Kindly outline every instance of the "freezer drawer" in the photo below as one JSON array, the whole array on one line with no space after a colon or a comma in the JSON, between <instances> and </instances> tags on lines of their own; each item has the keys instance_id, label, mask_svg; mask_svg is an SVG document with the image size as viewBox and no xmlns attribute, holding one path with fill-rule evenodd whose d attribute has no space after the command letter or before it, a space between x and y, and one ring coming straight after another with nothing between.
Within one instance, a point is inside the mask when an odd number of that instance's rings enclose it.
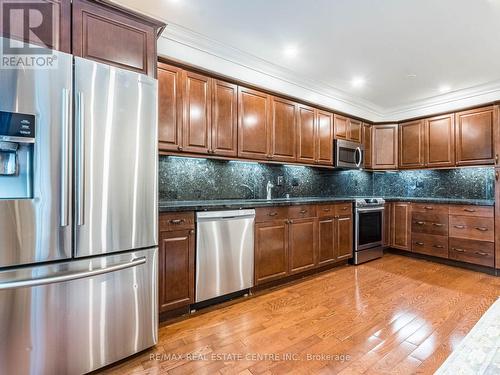
<instances>
[{"instance_id":1,"label":"freezer drawer","mask_svg":"<svg viewBox=\"0 0 500 375\"><path fill-rule=\"evenodd\" d=\"M0 374L82 374L112 363L156 344L157 340L157 248L146 250L96 258L0 272Z\"/></svg>"},{"instance_id":2,"label":"freezer drawer","mask_svg":"<svg viewBox=\"0 0 500 375\"><path fill-rule=\"evenodd\" d=\"M196 284L195 301L199 302L253 287L254 267L254 233L255 209L247 210L208 212L197 212L196 276Z\"/></svg>"}]
</instances>

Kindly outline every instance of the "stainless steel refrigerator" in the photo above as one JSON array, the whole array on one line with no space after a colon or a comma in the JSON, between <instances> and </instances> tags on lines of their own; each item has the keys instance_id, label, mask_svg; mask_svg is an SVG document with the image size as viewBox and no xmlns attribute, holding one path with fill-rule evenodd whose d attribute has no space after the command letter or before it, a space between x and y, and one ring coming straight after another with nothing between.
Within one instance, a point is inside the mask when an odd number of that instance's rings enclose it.
<instances>
[{"instance_id":1,"label":"stainless steel refrigerator","mask_svg":"<svg viewBox=\"0 0 500 375\"><path fill-rule=\"evenodd\" d=\"M82 374L109 364L156 344L157 336L157 81L149 77L55 51L57 58L57 69L0 69L0 374Z\"/></svg>"}]
</instances>

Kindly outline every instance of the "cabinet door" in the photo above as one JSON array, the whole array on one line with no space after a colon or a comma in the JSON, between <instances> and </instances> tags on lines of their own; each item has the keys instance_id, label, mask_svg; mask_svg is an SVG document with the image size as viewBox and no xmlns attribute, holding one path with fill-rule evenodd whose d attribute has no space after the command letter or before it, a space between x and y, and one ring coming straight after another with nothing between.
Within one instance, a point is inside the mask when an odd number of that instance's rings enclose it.
<instances>
[{"instance_id":1,"label":"cabinet door","mask_svg":"<svg viewBox=\"0 0 500 375\"><path fill-rule=\"evenodd\" d=\"M212 87L212 119L211 124L212 130L211 141L211 153L224 156L237 156L237 85L214 79Z\"/></svg>"},{"instance_id":2,"label":"cabinet door","mask_svg":"<svg viewBox=\"0 0 500 375\"><path fill-rule=\"evenodd\" d=\"M186 306L194 302L194 230L180 230L178 231L160 232L159 247L159 304L160 312L162 312Z\"/></svg>"},{"instance_id":3,"label":"cabinet door","mask_svg":"<svg viewBox=\"0 0 500 375\"><path fill-rule=\"evenodd\" d=\"M426 122L426 145L425 163L427 167L450 167L455 166L455 128L454 115L450 113L449 115L439 116L427 119Z\"/></svg>"},{"instance_id":4,"label":"cabinet door","mask_svg":"<svg viewBox=\"0 0 500 375\"><path fill-rule=\"evenodd\" d=\"M315 162L316 154L316 127L315 123L316 119L316 110L310 107L300 105L298 106L297 129L298 136L297 149L297 160L300 162L312 164Z\"/></svg>"},{"instance_id":5,"label":"cabinet door","mask_svg":"<svg viewBox=\"0 0 500 375\"><path fill-rule=\"evenodd\" d=\"M156 74L157 57L156 48L157 27L142 20L138 17L110 7L104 4L86 0L72 0L72 49L73 55L96 61L121 68L152 76Z\"/></svg>"},{"instance_id":6,"label":"cabinet door","mask_svg":"<svg viewBox=\"0 0 500 375\"><path fill-rule=\"evenodd\" d=\"M383 234L383 246L390 247L392 246L392 229L391 225L392 225L391 219L392 215L392 207L391 203L385 203L384 208L384 213Z\"/></svg>"},{"instance_id":7,"label":"cabinet door","mask_svg":"<svg viewBox=\"0 0 500 375\"><path fill-rule=\"evenodd\" d=\"M38 45L45 48L71 53L71 2L68 0L30 0L30 2L6 0L0 0L0 7L4 13L8 12L8 17L6 13L3 19L9 18L10 22L10 27L0 28L0 36L23 41L27 43ZM41 24L35 29L31 29L29 33L25 34L23 28L25 12L18 8L20 5L29 8L31 4L36 7L39 3L42 7L48 7L40 10L43 14L46 10L52 16L52 20L42 18Z\"/></svg>"},{"instance_id":8,"label":"cabinet door","mask_svg":"<svg viewBox=\"0 0 500 375\"><path fill-rule=\"evenodd\" d=\"M270 120L270 98L268 94L242 87L238 87L238 103L239 107L238 120L238 131L239 135L238 150L238 156L245 158L256 159L268 159L270 156L270 128L269 124Z\"/></svg>"},{"instance_id":9,"label":"cabinet door","mask_svg":"<svg viewBox=\"0 0 500 375\"><path fill-rule=\"evenodd\" d=\"M455 133L456 163L458 166L465 165L481 165L494 163L494 143L493 136L495 119L494 106L467 111L456 113L455 126L456 126Z\"/></svg>"},{"instance_id":10,"label":"cabinet door","mask_svg":"<svg viewBox=\"0 0 500 375\"><path fill-rule=\"evenodd\" d=\"M495 222L495 268L500 270L500 210L500 204L495 204L494 208ZM495 168L495 202L500 202L500 168Z\"/></svg>"},{"instance_id":11,"label":"cabinet door","mask_svg":"<svg viewBox=\"0 0 500 375\"><path fill-rule=\"evenodd\" d=\"M318 238L318 265L322 266L336 261L336 253L335 244L336 246L335 229L336 223L334 217L328 217L319 219L318 228L319 233Z\"/></svg>"},{"instance_id":12,"label":"cabinet door","mask_svg":"<svg viewBox=\"0 0 500 375\"><path fill-rule=\"evenodd\" d=\"M294 102L272 96L272 116L271 139L271 157L273 160L293 162L296 160L296 136L297 106Z\"/></svg>"},{"instance_id":13,"label":"cabinet door","mask_svg":"<svg viewBox=\"0 0 500 375\"><path fill-rule=\"evenodd\" d=\"M315 218L310 218L306 219L294 219L290 221L289 228L289 273L293 274L305 271L315 267L316 263L317 239L317 222Z\"/></svg>"},{"instance_id":14,"label":"cabinet door","mask_svg":"<svg viewBox=\"0 0 500 375\"><path fill-rule=\"evenodd\" d=\"M182 83L182 69L162 63L158 63L158 133L159 147L160 151L167 151L174 150L178 151L182 150Z\"/></svg>"},{"instance_id":15,"label":"cabinet door","mask_svg":"<svg viewBox=\"0 0 500 375\"><path fill-rule=\"evenodd\" d=\"M339 115L335 115L334 118L334 129L335 139L347 139L348 129L348 118Z\"/></svg>"},{"instance_id":16,"label":"cabinet door","mask_svg":"<svg viewBox=\"0 0 500 375\"><path fill-rule=\"evenodd\" d=\"M329 165L333 165L333 114L328 112L321 111L317 111L317 154L316 161L318 164Z\"/></svg>"},{"instance_id":17,"label":"cabinet door","mask_svg":"<svg viewBox=\"0 0 500 375\"><path fill-rule=\"evenodd\" d=\"M392 203L392 215L391 219L392 223L392 237L392 247L404 250L411 250L411 207L410 203L394 202L396 203Z\"/></svg>"},{"instance_id":18,"label":"cabinet door","mask_svg":"<svg viewBox=\"0 0 500 375\"><path fill-rule=\"evenodd\" d=\"M424 138L425 134L424 127L424 120L415 121L399 124L399 169L420 168L424 167Z\"/></svg>"},{"instance_id":19,"label":"cabinet door","mask_svg":"<svg viewBox=\"0 0 500 375\"><path fill-rule=\"evenodd\" d=\"M272 222L259 223L255 225L255 284L257 285L284 277L288 274L288 224L284 221L270 221Z\"/></svg>"},{"instance_id":20,"label":"cabinet door","mask_svg":"<svg viewBox=\"0 0 500 375\"><path fill-rule=\"evenodd\" d=\"M398 165L398 124L392 124L390 125L374 125L372 128L372 169L382 170L397 169Z\"/></svg>"},{"instance_id":21,"label":"cabinet door","mask_svg":"<svg viewBox=\"0 0 500 375\"><path fill-rule=\"evenodd\" d=\"M211 142L211 78L191 72L185 71L183 73L183 126L182 147L185 152L198 153L209 153Z\"/></svg>"},{"instance_id":22,"label":"cabinet door","mask_svg":"<svg viewBox=\"0 0 500 375\"><path fill-rule=\"evenodd\" d=\"M367 170L372 168L372 145L371 126L368 124L363 124L363 133L364 155L364 166Z\"/></svg>"},{"instance_id":23,"label":"cabinet door","mask_svg":"<svg viewBox=\"0 0 500 375\"><path fill-rule=\"evenodd\" d=\"M353 257L353 219L351 215L342 215L335 219L336 223L335 238L336 236L336 260L338 261L346 259L349 259Z\"/></svg>"},{"instance_id":24,"label":"cabinet door","mask_svg":"<svg viewBox=\"0 0 500 375\"><path fill-rule=\"evenodd\" d=\"M347 138L352 141L355 142L361 142L362 140L362 122L353 119L349 119L348 124L348 129Z\"/></svg>"}]
</instances>

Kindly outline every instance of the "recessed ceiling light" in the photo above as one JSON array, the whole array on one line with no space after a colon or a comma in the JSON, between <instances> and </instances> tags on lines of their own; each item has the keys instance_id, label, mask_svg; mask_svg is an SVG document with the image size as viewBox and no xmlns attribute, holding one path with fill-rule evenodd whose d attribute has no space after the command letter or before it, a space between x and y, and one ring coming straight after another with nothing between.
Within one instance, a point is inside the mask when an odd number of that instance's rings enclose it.
<instances>
[{"instance_id":1,"label":"recessed ceiling light","mask_svg":"<svg viewBox=\"0 0 500 375\"><path fill-rule=\"evenodd\" d=\"M351 86L355 88L360 88L364 86L366 82L364 78L362 77L354 77L351 81Z\"/></svg>"},{"instance_id":2,"label":"recessed ceiling light","mask_svg":"<svg viewBox=\"0 0 500 375\"><path fill-rule=\"evenodd\" d=\"M439 87L439 92L441 93L445 93L451 91L451 87L448 85L444 84Z\"/></svg>"},{"instance_id":3,"label":"recessed ceiling light","mask_svg":"<svg viewBox=\"0 0 500 375\"><path fill-rule=\"evenodd\" d=\"M288 58L293 58L297 56L299 52L299 50L297 46L295 45L287 45L283 50L284 55Z\"/></svg>"},{"instance_id":4,"label":"recessed ceiling light","mask_svg":"<svg viewBox=\"0 0 500 375\"><path fill-rule=\"evenodd\" d=\"M418 76L415 74L411 73L406 75L408 76L406 77L411 78L415 78Z\"/></svg>"}]
</instances>

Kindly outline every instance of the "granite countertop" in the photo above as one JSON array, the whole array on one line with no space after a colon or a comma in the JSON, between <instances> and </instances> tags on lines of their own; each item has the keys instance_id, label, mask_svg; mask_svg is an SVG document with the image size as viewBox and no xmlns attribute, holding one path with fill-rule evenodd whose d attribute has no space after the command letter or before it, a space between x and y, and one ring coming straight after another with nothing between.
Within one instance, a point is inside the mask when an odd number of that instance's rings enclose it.
<instances>
[{"instance_id":1,"label":"granite countertop","mask_svg":"<svg viewBox=\"0 0 500 375\"><path fill-rule=\"evenodd\" d=\"M262 199L238 199L216 200L190 200L184 201L180 200L172 201L159 201L159 212L180 211L201 211L221 209L235 209L252 208L272 206L285 206L305 204L326 203L330 203L352 201L358 197L304 197L302 198L279 198L270 200ZM383 197L388 201L396 201L413 202L451 204L477 205L494 206L494 200L474 199L431 198L387 197Z\"/></svg>"}]
</instances>

